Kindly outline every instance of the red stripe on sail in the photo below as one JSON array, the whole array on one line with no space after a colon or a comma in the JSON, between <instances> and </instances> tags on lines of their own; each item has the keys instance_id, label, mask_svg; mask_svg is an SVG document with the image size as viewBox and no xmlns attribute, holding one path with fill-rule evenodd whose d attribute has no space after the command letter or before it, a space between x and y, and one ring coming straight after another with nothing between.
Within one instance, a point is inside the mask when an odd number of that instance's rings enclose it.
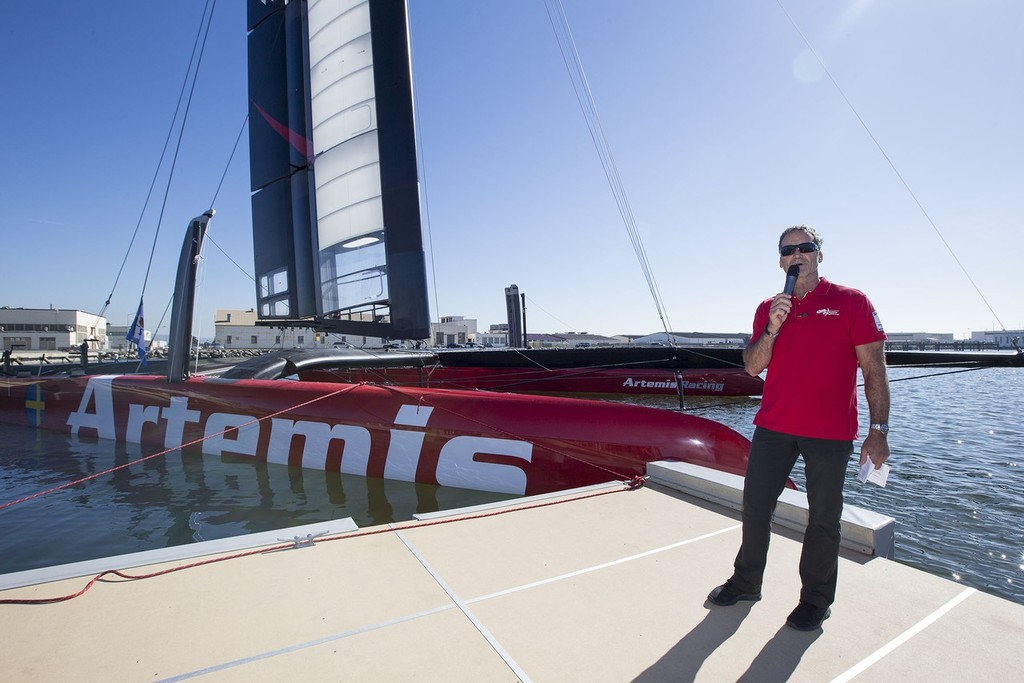
<instances>
[{"instance_id":1,"label":"red stripe on sail","mask_svg":"<svg viewBox=\"0 0 1024 683\"><path fill-rule=\"evenodd\" d=\"M252 104L268 124L283 138L292 146L301 153L308 159L312 159L313 155L312 142L305 137L292 130L272 117L253 101Z\"/></svg>"}]
</instances>

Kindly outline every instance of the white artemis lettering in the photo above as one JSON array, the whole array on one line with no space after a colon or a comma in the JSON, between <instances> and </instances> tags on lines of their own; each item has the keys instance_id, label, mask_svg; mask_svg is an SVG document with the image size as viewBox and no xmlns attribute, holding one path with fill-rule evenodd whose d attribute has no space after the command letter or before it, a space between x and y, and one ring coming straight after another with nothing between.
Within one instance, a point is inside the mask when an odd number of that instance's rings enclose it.
<instances>
[{"instance_id":1,"label":"white artemis lettering","mask_svg":"<svg viewBox=\"0 0 1024 683\"><path fill-rule=\"evenodd\" d=\"M115 376L98 376L89 379L80 401L78 410L69 415L67 423L71 428L71 434L77 436L81 428L95 429L99 437L112 440L116 439L113 408L112 391L111 382ZM95 412L88 411L91 400L95 400Z\"/></svg>"},{"instance_id":2,"label":"white artemis lettering","mask_svg":"<svg viewBox=\"0 0 1024 683\"><path fill-rule=\"evenodd\" d=\"M478 454L509 457L527 463L532 462L533 445L526 441L488 437L462 435L449 438L440 450L435 476L439 484L518 494L526 493L527 473L517 462L493 463L477 461ZM328 450L334 440L343 442L341 472L366 476L372 444L372 433L364 426L282 418L272 418L267 460L287 464L294 437L303 437L301 461L303 467L325 470ZM421 457L427 425L434 408L417 405L401 405L398 410L390 436L385 465L385 478L414 482ZM204 416L199 410L189 409L189 397L172 396L166 406L129 403L125 440L131 443L141 443L146 424L158 425L162 419L165 423L164 447L181 447L186 423L203 423ZM255 416L217 412L205 416L203 454L218 456L227 453L258 456L261 425ZM69 415L67 423L76 437L82 429L94 429L99 437L116 440L112 384L113 376L97 376L89 379L77 409Z\"/></svg>"},{"instance_id":3,"label":"white artemis lettering","mask_svg":"<svg viewBox=\"0 0 1024 683\"><path fill-rule=\"evenodd\" d=\"M305 421L294 421L283 418L273 418L268 453L268 461L287 464L293 437L297 435L304 437L304 445L301 458L302 467L322 470L326 468L327 452L332 441L337 440L344 442L341 467L341 472L366 476L371 444L370 432L363 427L340 424L332 426L321 422Z\"/></svg>"},{"instance_id":4,"label":"white artemis lettering","mask_svg":"<svg viewBox=\"0 0 1024 683\"><path fill-rule=\"evenodd\" d=\"M441 450L436 471L438 484L523 495L526 491L527 477L525 471L514 465L480 462L476 461L475 456L480 453L509 456L532 462L532 444L523 441L471 436L458 436L449 440Z\"/></svg>"}]
</instances>

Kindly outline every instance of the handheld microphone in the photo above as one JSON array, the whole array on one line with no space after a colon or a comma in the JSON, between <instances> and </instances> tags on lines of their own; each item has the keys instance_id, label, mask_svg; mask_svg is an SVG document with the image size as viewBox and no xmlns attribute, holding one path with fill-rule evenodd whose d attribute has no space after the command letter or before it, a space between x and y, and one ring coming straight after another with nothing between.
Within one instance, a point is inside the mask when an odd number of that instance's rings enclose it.
<instances>
[{"instance_id":1,"label":"handheld microphone","mask_svg":"<svg viewBox=\"0 0 1024 683\"><path fill-rule=\"evenodd\" d=\"M799 276L800 266L799 264L793 264L788 268L784 285L783 292L788 295L792 295L794 291L796 282Z\"/></svg>"}]
</instances>

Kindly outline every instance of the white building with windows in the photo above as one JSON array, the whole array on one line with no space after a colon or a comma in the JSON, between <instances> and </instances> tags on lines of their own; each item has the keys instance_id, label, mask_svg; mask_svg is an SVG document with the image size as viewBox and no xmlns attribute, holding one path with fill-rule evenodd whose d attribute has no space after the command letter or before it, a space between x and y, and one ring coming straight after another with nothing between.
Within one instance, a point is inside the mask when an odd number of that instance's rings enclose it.
<instances>
[{"instance_id":1,"label":"white building with windows","mask_svg":"<svg viewBox=\"0 0 1024 683\"><path fill-rule=\"evenodd\" d=\"M508 344L508 326L506 322L501 324L494 324L490 325L487 331L477 334L477 342L483 346L488 347L506 347Z\"/></svg>"},{"instance_id":2,"label":"white building with windows","mask_svg":"<svg viewBox=\"0 0 1024 683\"><path fill-rule=\"evenodd\" d=\"M463 345L477 342L477 320L464 318L463 316L443 316L439 323L431 323L432 340L434 347L446 347L450 345Z\"/></svg>"},{"instance_id":3,"label":"white building with windows","mask_svg":"<svg viewBox=\"0 0 1024 683\"><path fill-rule=\"evenodd\" d=\"M90 350L103 351L108 350L107 321L105 317L79 310L51 308L42 309L17 308L5 306L0 308L0 336L3 350L18 351L62 351L77 350L82 343L87 343Z\"/></svg>"}]
</instances>

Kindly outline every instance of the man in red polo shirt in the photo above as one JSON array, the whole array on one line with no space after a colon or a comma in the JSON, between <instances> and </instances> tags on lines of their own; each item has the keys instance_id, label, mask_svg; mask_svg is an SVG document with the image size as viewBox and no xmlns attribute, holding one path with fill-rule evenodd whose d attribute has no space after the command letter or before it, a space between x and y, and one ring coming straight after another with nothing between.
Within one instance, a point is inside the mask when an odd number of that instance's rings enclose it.
<instances>
[{"instance_id":1,"label":"man in red polo shirt","mask_svg":"<svg viewBox=\"0 0 1024 683\"><path fill-rule=\"evenodd\" d=\"M804 458L809 515L799 568L802 585L799 604L788 617L787 625L799 630L816 630L828 616L835 597L845 474L858 430L857 401L857 366L861 368L870 415L870 427L861 449L861 465L869 459L879 468L889 457L887 439L890 398L885 363L883 327L868 298L860 291L831 283L818 274L823 240L813 228L801 225L786 229L779 239L780 265L784 272L797 265L800 271L791 294L781 293L762 302L755 312L752 337L743 354L746 371L754 377L767 368L761 407L754 419L755 428L744 486L741 547L737 555L732 577L707 597L713 604L721 606L760 599L775 506L798 456Z\"/></svg>"}]
</instances>

